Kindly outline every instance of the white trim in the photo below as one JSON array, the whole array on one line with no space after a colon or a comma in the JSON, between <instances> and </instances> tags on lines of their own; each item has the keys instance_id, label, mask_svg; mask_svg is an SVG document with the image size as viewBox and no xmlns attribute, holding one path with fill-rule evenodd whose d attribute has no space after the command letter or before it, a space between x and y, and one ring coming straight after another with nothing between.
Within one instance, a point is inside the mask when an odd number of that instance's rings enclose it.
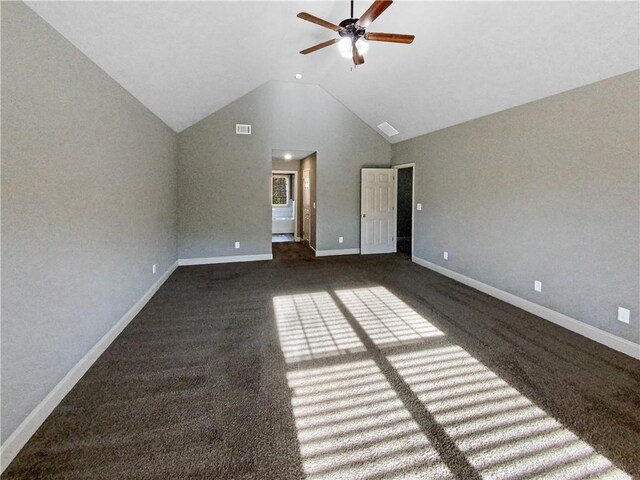
<instances>
[{"instance_id":1,"label":"white trim","mask_svg":"<svg viewBox=\"0 0 640 480\"><path fill-rule=\"evenodd\" d=\"M297 242L301 242L302 240L302 238L297 236L295 238L296 243Z\"/></svg>"},{"instance_id":2,"label":"white trim","mask_svg":"<svg viewBox=\"0 0 640 480\"><path fill-rule=\"evenodd\" d=\"M637 359L640 359L640 345L612 334L563 314L489 285L417 257L413 256L412 261L422 266L442 274L457 281L515 306L599 343Z\"/></svg>"},{"instance_id":3,"label":"white trim","mask_svg":"<svg viewBox=\"0 0 640 480\"><path fill-rule=\"evenodd\" d=\"M259 261L264 260L273 260L273 254L258 254L254 255L224 256L216 257L194 258L178 259L178 266L188 266L210 264L232 263L237 262Z\"/></svg>"},{"instance_id":4,"label":"white trim","mask_svg":"<svg viewBox=\"0 0 640 480\"><path fill-rule=\"evenodd\" d=\"M392 165L391 168L395 168L399 169L400 168L404 168L415 167L415 163L413 162L409 163L406 163L402 164Z\"/></svg>"},{"instance_id":5,"label":"white trim","mask_svg":"<svg viewBox=\"0 0 640 480\"><path fill-rule=\"evenodd\" d=\"M347 255L360 254L360 248L353 248L351 249L345 249L325 250L321 250L315 251L316 256L328 256L343 255Z\"/></svg>"},{"instance_id":6,"label":"white trim","mask_svg":"<svg viewBox=\"0 0 640 480\"><path fill-rule=\"evenodd\" d=\"M123 316L78 362L30 413L0 447L0 473L7 467L32 436L80 379L115 339L142 309L178 266L176 261Z\"/></svg>"},{"instance_id":7,"label":"white trim","mask_svg":"<svg viewBox=\"0 0 640 480\"><path fill-rule=\"evenodd\" d=\"M311 239L310 237L312 229L313 215L312 213L315 208L315 205L312 201L314 191L313 190L313 186L311 182L311 168L306 168L302 170L301 182L302 190L301 194L302 198L302 230L301 235L304 242L304 233L305 235L304 226L305 211L304 198L304 184L305 174L306 172L309 182L309 203L308 207L309 211L309 224L307 233L309 238L305 239L309 242L309 246L315 251L311 245L310 241ZM302 163L301 166L302 169Z\"/></svg>"},{"instance_id":8,"label":"white trim","mask_svg":"<svg viewBox=\"0 0 640 480\"><path fill-rule=\"evenodd\" d=\"M411 213L412 217L411 224L412 222L411 235L411 253L412 259L414 255L415 239L415 194L416 188L415 184L416 172L415 163L406 163L392 166L392 168L396 169L408 168L412 168L412 209ZM396 189L395 204L394 206L396 214L396 253L397 251L397 217L398 213L397 200L397 189L398 175L396 175Z\"/></svg>"}]
</instances>

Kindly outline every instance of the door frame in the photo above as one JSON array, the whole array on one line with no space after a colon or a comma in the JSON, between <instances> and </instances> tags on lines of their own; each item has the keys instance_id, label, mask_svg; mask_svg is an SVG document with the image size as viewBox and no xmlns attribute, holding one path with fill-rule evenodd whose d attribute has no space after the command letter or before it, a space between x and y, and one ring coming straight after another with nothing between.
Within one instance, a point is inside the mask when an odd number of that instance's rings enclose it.
<instances>
[{"instance_id":1,"label":"door frame","mask_svg":"<svg viewBox=\"0 0 640 480\"><path fill-rule=\"evenodd\" d=\"M298 204L298 172L294 170L272 170L270 175L287 174L293 174L293 184L294 188L293 193L296 203L294 211L294 241L299 241L298 232L298 210L297 212Z\"/></svg>"},{"instance_id":2,"label":"door frame","mask_svg":"<svg viewBox=\"0 0 640 480\"><path fill-rule=\"evenodd\" d=\"M407 163L395 165L391 167L397 170L405 168L413 168L412 173L412 198L411 221L411 259L413 260L414 256L415 238L415 183L416 173L415 162ZM397 251L397 223L398 210L397 206L398 184L398 179L399 175L396 174L396 179L394 203L395 216L396 240L396 253Z\"/></svg>"},{"instance_id":3,"label":"door frame","mask_svg":"<svg viewBox=\"0 0 640 480\"><path fill-rule=\"evenodd\" d=\"M310 167L305 169L301 169L301 185L302 193L301 191L302 198L301 202L302 210L302 232L300 232L300 241L303 242L305 241L304 236L304 223L305 219L304 206L304 173L308 171L309 183L309 229L307 243L310 248L315 252L315 248L311 244L311 236L313 217L312 213L314 206L312 200L313 196L312 196L311 171L312 169Z\"/></svg>"}]
</instances>

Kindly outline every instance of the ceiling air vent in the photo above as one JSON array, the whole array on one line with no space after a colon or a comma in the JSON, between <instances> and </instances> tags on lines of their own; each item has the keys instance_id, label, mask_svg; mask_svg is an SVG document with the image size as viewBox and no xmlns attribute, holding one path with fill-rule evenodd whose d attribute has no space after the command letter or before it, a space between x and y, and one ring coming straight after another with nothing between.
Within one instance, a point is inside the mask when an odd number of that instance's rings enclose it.
<instances>
[{"instance_id":1,"label":"ceiling air vent","mask_svg":"<svg viewBox=\"0 0 640 480\"><path fill-rule=\"evenodd\" d=\"M385 122L378 125L379 129L386 135L390 137L398 134L399 132L387 122Z\"/></svg>"},{"instance_id":2,"label":"ceiling air vent","mask_svg":"<svg viewBox=\"0 0 640 480\"><path fill-rule=\"evenodd\" d=\"M251 125L243 124L236 124L236 134L249 135L251 135Z\"/></svg>"}]
</instances>

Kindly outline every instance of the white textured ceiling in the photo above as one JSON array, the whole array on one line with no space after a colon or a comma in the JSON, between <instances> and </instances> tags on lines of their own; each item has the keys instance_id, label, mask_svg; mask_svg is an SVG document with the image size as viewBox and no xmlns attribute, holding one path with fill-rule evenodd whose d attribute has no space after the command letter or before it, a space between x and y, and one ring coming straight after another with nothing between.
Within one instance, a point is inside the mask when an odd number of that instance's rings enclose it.
<instances>
[{"instance_id":1,"label":"white textured ceiling","mask_svg":"<svg viewBox=\"0 0 640 480\"><path fill-rule=\"evenodd\" d=\"M351 72L349 60L341 58L336 45L303 57L297 51L333 37L335 33L296 18L301 10L337 23L348 16L349 2L344 0L337 2L27 2L29 6L172 128L179 132L267 81L282 80L319 84L373 128L386 120L401 132L389 141L396 142L482 116L639 68L639 2L424 2L396 1L369 29L373 31L416 34L413 45L371 43L365 64ZM356 2L356 16L364 11L370 2ZM303 73L303 80L294 80L295 73Z\"/></svg>"}]
</instances>

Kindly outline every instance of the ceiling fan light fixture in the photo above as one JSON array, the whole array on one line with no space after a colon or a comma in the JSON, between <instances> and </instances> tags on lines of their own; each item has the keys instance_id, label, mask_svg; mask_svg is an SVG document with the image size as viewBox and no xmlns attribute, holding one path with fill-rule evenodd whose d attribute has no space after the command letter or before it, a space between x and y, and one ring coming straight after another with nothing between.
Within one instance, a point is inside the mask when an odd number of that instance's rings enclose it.
<instances>
[{"instance_id":1,"label":"ceiling fan light fixture","mask_svg":"<svg viewBox=\"0 0 640 480\"><path fill-rule=\"evenodd\" d=\"M365 40L376 42L385 42L405 44L411 44L415 37L414 35L368 31L369 26L392 4L394 0L374 0L373 4L358 18L354 18L354 0L350 0L352 14L337 25L305 12L301 12L296 16L301 19L338 33L338 38L331 39L300 51L300 54L306 55L338 43L338 50L343 57L352 59L355 67L365 63L364 55L368 49L369 45Z\"/></svg>"},{"instance_id":2,"label":"ceiling fan light fixture","mask_svg":"<svg viewBox=\"0 0 640 480\"><path fill-rule=\"evenodd\" d=\"M356 46L357 48L359 53L362 55L366 54L369 48L369 43L361 38L356 42Z\"/></svg>"},{"instance_id":3,"label":"ceiling fan light fixture","mask_svg":"<svg viewBox=\"0 0 640 480\"><path fill-rule=\"evenodd\" d=\"M347 58L351 58L352 56L352 43L351 38L347 37L343 37L338 43L338 48L342 57Z\"/></svg>"}]
</instances>

